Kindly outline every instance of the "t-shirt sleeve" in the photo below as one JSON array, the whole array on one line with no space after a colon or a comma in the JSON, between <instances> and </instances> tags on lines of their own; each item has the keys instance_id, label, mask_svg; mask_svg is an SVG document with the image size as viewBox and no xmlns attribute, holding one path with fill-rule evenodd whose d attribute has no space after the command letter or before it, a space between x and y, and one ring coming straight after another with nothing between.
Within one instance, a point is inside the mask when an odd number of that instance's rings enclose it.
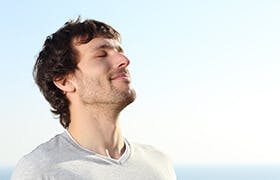
<instances>
[{"instance_id":1,"label":"t-shirt sleeve","mask_svg":"<svg viewBox=\"0 0 280 180\"><path fill-rule=\"evenodd\" d=\"M18 162L18 163L15 168L12 174L11 179L12 180L35 180L33 179L40 180L47 180L47 179L41 176L40 177L41 172L39 167L33 162L31 160L24 157Z\"/></svg>"}]
</instances>

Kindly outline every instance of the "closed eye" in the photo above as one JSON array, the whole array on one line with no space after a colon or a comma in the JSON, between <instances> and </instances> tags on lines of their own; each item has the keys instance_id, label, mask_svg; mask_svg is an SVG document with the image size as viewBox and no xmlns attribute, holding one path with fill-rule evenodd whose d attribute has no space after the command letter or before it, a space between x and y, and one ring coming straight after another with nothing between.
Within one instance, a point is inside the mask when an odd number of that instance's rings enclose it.
<instances>
[{"instance_id":1,"label":"closed eye","mask_svg":"<svg viewBox=\"0 0 280 180\"><path fill-rule=\"evenodd\" d=\"M95 55L97 57L106 57L107 56L107 52L103 50L98 51Z\"/></svg>"}]
</instances>

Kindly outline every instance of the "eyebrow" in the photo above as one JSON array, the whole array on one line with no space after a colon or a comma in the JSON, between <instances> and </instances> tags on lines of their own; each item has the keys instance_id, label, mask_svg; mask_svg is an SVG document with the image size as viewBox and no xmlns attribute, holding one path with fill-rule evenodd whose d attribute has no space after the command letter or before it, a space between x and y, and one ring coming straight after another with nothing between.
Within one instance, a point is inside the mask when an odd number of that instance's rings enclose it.
<instances>
[{"instance_id":1,"label":"eyebrow","mask_svg":"<svg viewBox=\"0 0 280 180\"><path fill-rule=\"evenodd\" d=\"M124 52L123 48L119 45L116 45L116 46L106 43L107 44L103 44L98 46L93 49L95 51L99 50L100 49L115 49L119 51L117 52Z\"/></svg>"}]
</instances>

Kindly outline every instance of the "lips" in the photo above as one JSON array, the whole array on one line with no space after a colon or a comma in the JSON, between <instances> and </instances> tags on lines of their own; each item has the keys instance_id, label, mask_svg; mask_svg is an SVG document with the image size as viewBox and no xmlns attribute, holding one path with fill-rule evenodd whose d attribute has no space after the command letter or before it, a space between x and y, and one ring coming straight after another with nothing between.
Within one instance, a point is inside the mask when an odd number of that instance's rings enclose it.
<instances>
[{"instance_id":1,"label":"lips","mask_svg":"<svg viewBox=\"0 0 280 180\"><path fill-rule=\"evenodd\" d=\"M115 75L110 78L112 80L120 80L124 79L125 80L129 80L129 76L128 75L124 73L120 73L120 74Z\"/></svg>"}]
</instances>

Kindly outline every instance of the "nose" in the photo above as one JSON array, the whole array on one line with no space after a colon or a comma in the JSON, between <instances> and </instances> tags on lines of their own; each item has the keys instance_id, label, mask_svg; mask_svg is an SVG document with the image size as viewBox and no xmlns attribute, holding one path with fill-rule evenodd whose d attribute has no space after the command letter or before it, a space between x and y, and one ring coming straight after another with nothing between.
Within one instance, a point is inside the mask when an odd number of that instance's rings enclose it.
<instances>
[{"instance_id":1,"label":"nose","mask_svg":"<svg viewBox=\"0 0 280 180\"><path fill-rule=\"evenodd\" d=\"M116 63L116 67L119 69L125 68L130 64L130 60L122 53L118 53L118 55L117 59L118 59Z\"/></svg>"}]
</instances>

